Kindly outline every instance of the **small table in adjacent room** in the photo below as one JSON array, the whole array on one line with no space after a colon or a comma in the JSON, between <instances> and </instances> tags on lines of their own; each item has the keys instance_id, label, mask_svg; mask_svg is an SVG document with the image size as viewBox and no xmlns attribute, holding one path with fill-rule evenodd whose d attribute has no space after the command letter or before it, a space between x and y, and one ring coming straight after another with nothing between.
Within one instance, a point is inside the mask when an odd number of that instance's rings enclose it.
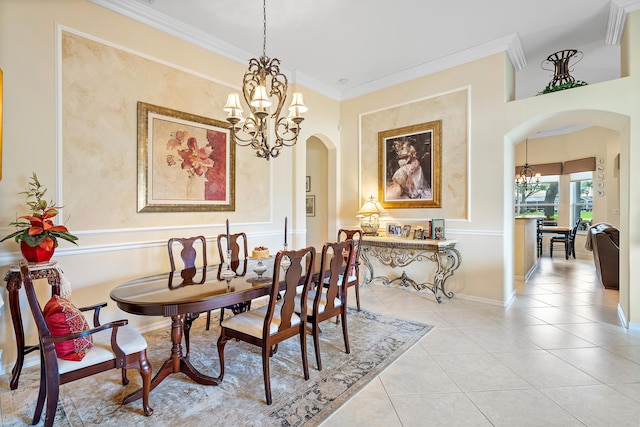
<instances>
[{"instance_id":1,"label":"small table in adjacent room","mask_svg":"<svg viewBox=\"0 0 640 427\"><path fill-rule=\"evenodd\" d=\"M433 292L438 303L442 302L439 292L450 298L454 296L453 292L446 290L445 285L447 280L461 264L461 254L455 247L457 240L418 240L394 237L383 237L365 236L362 241L361 258L367 270L363 269L364 277L363 283L369 283L373 280L380 279L384 285L388 285L397 282L406 287L411 286L418 291L427 289ZM414 262L422 262L427 261L435 263L436 269L432 282L419 282L410 278L404 269ZM393 268L403 268L402 274L394 278L382 275L376 275L374 271L374 261L378 264Z\"/></svg>"},{"instance_id":2,"label":"small table in adjacent room","mask_svg":"<svg viewBox=\"0 0 640 427\"><path fill-rule=\"evenodd\" d=\"M543 226L539 228L541 232L546 234L551 233L551 234L564 235L565 239L564 244L565 242L565 258L569 260L569 255L571 250L570 247L569 236L572 230L568 227L556 226Z\"/></svg>"}]
</instances>

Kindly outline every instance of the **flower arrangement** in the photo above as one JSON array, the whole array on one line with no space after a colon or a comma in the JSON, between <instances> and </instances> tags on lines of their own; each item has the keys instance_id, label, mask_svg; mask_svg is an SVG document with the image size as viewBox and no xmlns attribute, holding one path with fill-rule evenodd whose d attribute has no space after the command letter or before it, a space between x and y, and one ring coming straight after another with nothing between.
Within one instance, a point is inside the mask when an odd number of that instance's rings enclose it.
<instances>
[{"instance_id":1,"label":"flower arrangement","mask_svg":"<svg viewBox=\"0 0 640 427\"><path fill-rule=\"evenodd\" d=\"M21 216L14 222L9 224L19 229L1 239L0 242L14 237L17 243L24 243L31 247L38 247L47 251L53 251L58 245L57 238L61 238L70 242L76 244L77 237L71 234L65 226L61 225L54 225L51 219L57 216L59 207L57 207L53 201L47 202L44 198L47 188L41 185L35 173L33 173L28 186L28 191L22 192L17 194L26 194L26 203L30 210L30 215Z\"/></svg>"}]
</instances>

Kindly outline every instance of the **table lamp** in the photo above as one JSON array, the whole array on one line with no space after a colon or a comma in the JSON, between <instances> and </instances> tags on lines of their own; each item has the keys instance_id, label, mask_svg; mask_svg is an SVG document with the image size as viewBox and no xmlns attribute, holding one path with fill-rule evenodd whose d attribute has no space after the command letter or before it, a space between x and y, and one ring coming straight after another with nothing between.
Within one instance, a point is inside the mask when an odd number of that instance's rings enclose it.
<instances>
[{"instance_id":1,"label":"table lamp","mask_svg":"<svg viewBox=\"0 0 640 427\"><path fill-rule=\"evenodd\" d=\"M387 215L380 204L373 196L370 196L357 213L356 217L361 219L361 227L364 235L376 235L379 228L379 216Z\"/></svg>"}]
</instances>

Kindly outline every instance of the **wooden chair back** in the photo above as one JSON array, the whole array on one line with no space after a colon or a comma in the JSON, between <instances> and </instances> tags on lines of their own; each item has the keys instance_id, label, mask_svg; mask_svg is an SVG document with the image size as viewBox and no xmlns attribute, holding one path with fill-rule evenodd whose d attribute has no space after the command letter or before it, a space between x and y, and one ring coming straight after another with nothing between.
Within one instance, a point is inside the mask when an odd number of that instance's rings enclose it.
<instances>
[{"instance_id":1,"label":"wooden chair back","mask_svg":"<svg viewBox=\"0 0 640 427\"><path fill-rule=\"evenodd\" d=\"M242 232L229 235L229 245L231 252L230 268L235 272L237 276L246 276L247 268L248 246L246 233ZM221 263L225 262L227 253L226 246L227 234L219 234L217 237L217 241L218 251Z\"/></svg>"},{"instance_id":2,"label":"wooden chair back","mask_svg":"<svg viewBox=\"0 0 640 427\"><path fill-rule=\"evenodd\" d=\"M302 294L306 300L310 288L314 272L315 248L308 247L297 251L279 251L276 256L274 264L273 278L267 312L264 323L263 340L272 342L274 344L299 333L304 333L305 328L304 321L292 326L291 320L294 316L295 301L299 285L303 283ZM278 316L280 323L277 334L270 334L269 326L273 321L276 309L279 310ZM283 268L281 264L286 259L290 264L287 268ZM306 308L299 318L305 319L306 313Z\"/></svg>"},{"instance_id":3,"label":"wooden chair back","mask_svg":"<svg viewBox=\"0 0 640 427\"><path fill-rule=\"evenodd\" d=\"M348 260L350 260L354 250L353 240L349 239L341 242L331 243L325 243L321 252L320 270L324 276L324 285L321 292L316 292L313 305L313 313L309 314L317 317L319 322L335 316L341 314L347 302L347 289L348 275L342 273L349 267ZM335 302L336 298L341 301L341 305L336 306ZM321 304L324 304L323 312L319 309Z\"/></svg>"},{"instance_id":4,"label":"wooden chair back","mask_svg":"<svg viewBox=\"0 0 640 427\"><path fill-rule=\"evenodd\" d=\"M353 251L350 259L349 266L346 272L349 277L347 283L347 287L355 286L355 290L357 310L360 312L361 308L359 290L359 279L360 275L359 271L360 259L360 252L362 245L363 231L359 229L340 229L338 232L337 241L340 242L349 239L353 240Z\"/></svg>"},{"instance_id":5,"label":"wooden chair back","mask_svg":"<svg viewBox=\"0 0 640 427\"><path fill-rule=\"evenodd\" d=\"M21 264L22 281L32 315L38 331L41 355L41 382L32 424L37 424L41 417L46 399L46 408L44 425L48 427L54 424L60 385L80 379L112 369L122 369L122 381L124 385L128 384L126 369L139 369L142 379L143 412L148 416L154 412L149 405L149 397L152 368L146 356L146 343L140 334L127 325L127 319L100 324L99 319L99 310L108 304L102 303L89 307L77 308L81 312L93 310L93 328L64 335L53 335L45 319L42 307L38 301L28 264ZM59 359L54 344L89 336L93 337L93 345L101 347L100 349L90 349L81 361L71 361ZM106 360L101 356L95 362L89 353L93 351L101 351L106 347L113 353L111 358ZM118 330L127 329L123 334L134 343L119 341ZM129 402L126 396L122 404Z\"/></svg>"},{"instance_id":6,"label":"wooden chair back","mask_svg":"<svg viewBox=\"0 0 640 427\"><path fill-rule=\"evenodd\" d=\"M196 265L198 250L195 248L200 247L201 259L201 266L207 266L206 245L206 240L204 236L194 236L196 237L184 238L171 238L168 242L168 250L170 261L171 271L175 271L176 269L173 251L173 247L177 245L181 246L180 257L183 263L183 269L195 268Z\"/></svg>"}]
</instances>

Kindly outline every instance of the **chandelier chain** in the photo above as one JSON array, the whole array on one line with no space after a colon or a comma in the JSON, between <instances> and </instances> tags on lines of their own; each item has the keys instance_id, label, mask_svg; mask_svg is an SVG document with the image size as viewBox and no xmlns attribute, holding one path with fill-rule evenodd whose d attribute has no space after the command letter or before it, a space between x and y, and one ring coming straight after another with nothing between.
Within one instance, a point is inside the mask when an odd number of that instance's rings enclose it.
<instances>
[{"instance_id":1,"label":"chandelier chain","mask_svg":"<svg viewBox=\"0 0 640 427\"><path fill-rule=\"evenodd\" d=\"M263 57L266 57L266 31L267 27L266 12L266 0L263 0Z\"/></svg>"}]
</instances>

